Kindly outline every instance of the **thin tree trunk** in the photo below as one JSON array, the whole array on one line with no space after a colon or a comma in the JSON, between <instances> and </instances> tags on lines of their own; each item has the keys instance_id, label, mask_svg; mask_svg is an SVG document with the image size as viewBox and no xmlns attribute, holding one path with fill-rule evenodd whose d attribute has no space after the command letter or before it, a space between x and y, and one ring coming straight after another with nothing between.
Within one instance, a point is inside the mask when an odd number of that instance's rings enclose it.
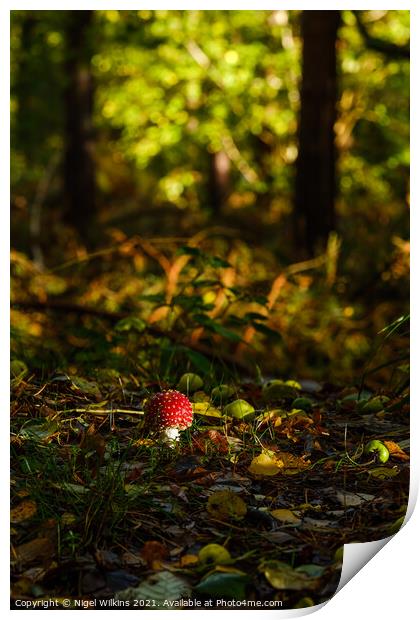
<instances>
[{"instance_id":1,"label":"thin tree trunk","mask_svg":"<svg viewBox=\"0 0 420 620\"><path fill-rule=\"evenodd\" d=\"M297 162L295 218L295 238L297 247L307 256L311 256L324 247L330 233L335 227L335 178L336 156L334 142L334 125L336 117L337 83L336 50L337 32L340 19L340 11L302 11L301 22L301 32L303 43L303 51L300 122L298 135L299 151Z\"/></svg>"},{"instance_id":2,"label":"thin tree trunk","mask_svg":"<svg viewBox=\"0 0 420 620\"><path fill-rule=\"evenodd\" d=\"M91 53L91 46L89 38L90 30L94 12L90 10L82 11L69 11L69 21L66 33L67 48L66 71L68 82L65 94L66 124L66 144L64 168L64 175L65 193L67 205L67 219L79 232L85 241L91 240L91 224L95 211L95 173L93 155L92 117L93 103L93 81L90 67Z\"/></svg>"},{"instance_id":3,"label":"thin tree trunk","mask_svg":"<svg viewBox=\"0 0 420 620\"><path fill-rule=\"evenodd\" d=\"M222 150L210 155L211 159L210 164L209 186L210 204L214 214L219 215L222 213L224 205L225 205L231 189L230 185L231 163L229 158L225 151Z\"/></svg>"}]
</instances>

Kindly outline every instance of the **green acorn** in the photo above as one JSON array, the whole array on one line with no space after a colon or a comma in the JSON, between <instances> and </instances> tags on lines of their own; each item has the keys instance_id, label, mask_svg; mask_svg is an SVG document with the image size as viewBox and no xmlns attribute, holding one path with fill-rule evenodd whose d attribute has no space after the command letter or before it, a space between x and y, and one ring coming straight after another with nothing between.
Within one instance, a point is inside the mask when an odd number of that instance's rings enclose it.
<instances>
[{"instance_id":1,"label":"green acorn","mask_svg":"<svg viewBox=\"0 0 420 620\"><path fill-rule=\"evenodd\" d=\"M249 419L253 417L255 413L254 407L246 401L241 399L237 399L224 407L223 412L224 415L238 419L243 420Z\"/></svg>"},{"instance_id":2,"label":"green acorn","mask_svg":"<svg viewBox=\"0 0 420 620\"><path fill-rule=\"evenodd\" d=\"M298 393L295 385L291 385L287 383L280 380L271 380L264 385L262 392L263 398L265 402L271 402L284 399L294 399L297 397Z\"/></svg>"},{"instance_id":3,"label":"green acorn","mask_svg":"<svg viewBox=\"0 0 420 620\"><path fill-rule=\"evenodd\" d=\"M374 453L377 455L378 459L381 463L386 463L389 458L389 450L381 441L377 440L372 440L365 446L364 451L365 454Z\"/></svg>"},{"instance_id":4,"label":"green acorn","mask_svg":"<svg viewBox=\"0 0 420 620\"><path fill-rule=\"evenodd\" d=\"M198 375L194 373L186 373L181 376L177 386L177 389L184 393L190 394L198 390L203 386L203 382L202 378Z\"/></svg>"},{"instance_id":5,"label":"green acorn","mask_svg":"<svg viewBox=\"0 0 420 620\"><path fill-rule=\"evenodd\" d=\"M232 387L225 384L221 384L221 385L214 387L211 392L211 398L214 402L219 404L225 402L234 394L234 390Z\"/></svg>"},{"instance_id":6,"label":"green acorn","mask_svg":"<svg viewBox=\"0 0 420 620\"><path fill-rule=\"evenodd\" d=\"M293 401L292 405L292 409L300 409L308 413L312 411L312 402L309 398L303 397L298 397Z\"/></svg>"}]
</instances>

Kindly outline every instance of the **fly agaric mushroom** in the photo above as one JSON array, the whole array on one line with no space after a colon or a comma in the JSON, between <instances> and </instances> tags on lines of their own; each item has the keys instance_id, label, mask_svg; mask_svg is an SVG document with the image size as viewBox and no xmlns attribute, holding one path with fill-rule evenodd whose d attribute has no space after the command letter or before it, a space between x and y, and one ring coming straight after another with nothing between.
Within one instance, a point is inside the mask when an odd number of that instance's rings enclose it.
<instances>
[{"instance_id":1,"label":"fly agaric mushroom","mask_svg":"<svg viewBox=\"0 0 420 620\"><path fill-rule=\"evenodd\" d=\"M193 419L193 411L192 406L188 398L183 394L175 390L170 390L156 393L147 403L145 409L145 413L151 428L161 431L161 436L163 440L172 443L177 441L179 437L179 431L184 430L191 426Z\"/></svg>"}]
</instances>

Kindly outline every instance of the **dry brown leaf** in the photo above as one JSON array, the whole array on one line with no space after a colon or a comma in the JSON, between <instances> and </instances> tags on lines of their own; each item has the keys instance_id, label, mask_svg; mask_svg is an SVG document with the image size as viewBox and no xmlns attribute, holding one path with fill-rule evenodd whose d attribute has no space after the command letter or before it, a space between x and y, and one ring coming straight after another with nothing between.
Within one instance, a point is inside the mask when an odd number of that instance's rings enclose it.
<instances>
[{"instance_id":1,"label":"dry brown leaf","mask_svg":"<svg viewBox=\"0 0 420 620\"><path fill-rule=\"evenodd\" d=\"M404 452L396 442L390 441L383 441L384 444L387 448L389 452L390 456L399 460L404 461L409 461L410 457Z\"/></svg>"},{"instance_id":2,"label":"dry brown leaf","mask_svg":"<svg viewBox=\"0 0 420 620\"><path fill-rule=\"evenodd\" d=\"M10 517L11 523L18 524L16 523L21 523L31 518L35 515L37 511L37 507L36 503L32 500L24 500L17 506L10 511Z\"/></svg>"},{"instance_id":3,"label":"dry brown leaf","mask_svg":"<svg viewBox=\"0 0 420 620\"><path fill-rule=\"evenodd\" d=\"M158 541L147 541L141 550L140 554L143 560L147 563L148 567L154 570L161 570L163 560L167 558L169 554L167 549L165 545Z\"/></svg>"},{"instance_id":4,"label":"dry brown leaf","mask_svg":"<svg viewBox=\"0 0 420 620\"><path fill-rule=\"evenodd\" d=\"M288 475L292 475L297 474L306 469L310 466L310 461L305 459L304 457L297 457L290 453L284 452L279 452L278 457L283 461L284 465L281 473Z\"/></svg>"},{"instance_id":5,"label":"dry brown leaf","mask_svg":"<svg viewBox=\"0 0 420 620\"><path fill-rule=\"evenodd\" d=\"M219 432L213 429L212 429L196 435L192 437L193 444L198 450L204 454L206 454L210 451L216 451L222 454L227 454L229 450L229 444L225 436Z\"/></svg>"},{"instance_id":6,"label":"dry brown leaf","mask_svg":"<svg viewBox=\"0 0 420 620\"><path fill-rule=\"evenodd\" d=\"M54 554L54 545L50 538L42 537L38 537L27 543L20 545L12 550L12 556L15 562L24 565L30 564L36 560L39 561L50 559Z\"/></svg>"}]
</instances>

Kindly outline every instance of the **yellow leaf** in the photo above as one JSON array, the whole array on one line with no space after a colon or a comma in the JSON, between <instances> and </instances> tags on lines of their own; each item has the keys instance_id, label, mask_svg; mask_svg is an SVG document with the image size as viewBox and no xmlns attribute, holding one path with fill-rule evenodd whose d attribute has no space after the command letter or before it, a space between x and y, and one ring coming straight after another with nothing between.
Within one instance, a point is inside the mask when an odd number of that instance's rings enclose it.
<instances>
[{"instance_id":1,"label":"yellow leaf","mask_svg":"<svg viewBox=\"0 0 420 620\"><path fill-rule=\"evenodd\" d=\"M186 554L180 558L180 566L183 567L193 565L198 563L198 556L193 554Z\"/></svg>"},{"instance_id":2,"label":"yellow leaf","mask_svg":"<svg viewBox=\"0 0 420 620\"><path fill-rule=\"evenodd\" d=\"M222 491L217 491L210 496L207 502L207 510L212 517L220 520L233 519L239 520L243 518L247 511L247 507L244 501L235 492L228 490L224 490Z\"/></svg>"},{"instance_id":3,"label":"yellow leaf","mask_svg":"<svg viewBox=\"0 0 420 620\"><path fill-rule=\"evenodd\" d=\"M294 512L288 509L277 509L270 512L270 514L278 520L290 524L301 524L301 519Z\"/></svg>"},{"instance_id":4,"label":"yellow leaf","mask_svg":"<svg viewBox=\"0 0 420 620\"><path fill-rule=\"evenodd\" d=\"M313 590L317 588L319 583L318 579L310 577L303 572L299 572L287 564L274 560L265 562L260 565L259 570L264 573L267 580L274 588L282 590Z\"/></svg>"},{"instance_id":5,"label":"yellow leaf","mask_svg":"<svg viewBox=\"0 0 420 620\"><path fill-rule=\"evenodd\" d=\"M212 407L210 403L206 402L200 402L196 403L192 403L192 406L194 414L220 418L223 416L220 411L214 407Z\"/></svg>"},{"instance_id":6,"label":"yellow leaf","mask_svg":"<svg viewBox=\"0 0 420 620\"><path fill-rule=\"evenodd\" d=\"M399 472L398 468L377 467L376 468L370 469L368 473L375 478L383 479L395 477Z\"/></svg>"},{"instance_id":7,"label":"yellow leaf","mask_svg":"<svg viewBox=\"0 0 420 620\"><path fill-rule=\"evenodd\" d=\"M72 513L68 512L64 512L61 517L61 525L67 526L72 525L77 522L77 517Z\"/></svg>"},{"instance_id":8,"label":"yellow leaf","mask_svg":"<svg viewBox=\"0 0 420 620\"><path fill-rule=\"evenodd\" d=\"M23 500L19 505L12 509L10 513L10 517L11 523L20 523L27 520L31 518L35 515L37 511L37 507L35 502L31 500Z\"/></svg>"},{"instance_id":9,"label":"yellow leaf","mask_svg":"<svg viewBox=\"0 0 420 620\"><path fill-rule=\"evenodd\" d=\"M154 445L154 441L152 439L146 438L139 438L133 442L133 446L137 447L142 446L148 446L146 447L152 446Z\"/></svg>"},{"instance_id":10,"label":"yellow leaf","mask_svg":"<svg viewBox=\"0 0 420 620\"><path fill-rule=\"evenodd\" d=\"M276 453L265 449L262 453L253 459L248 469L252 474L271 476L278 474L280 472L286 475L294 475L307 468L310 464L310 462L301 457L297 457L292 454L285 452L280 452Z\"/></svg>"},{"instance_id":11,"label":"yellow leaf","mask_svg":"<svg viewBox=\"0 0 420 620\"><path fill-rule=\"evenodd\" d=\"M280 471L284 465L283 461L274 452L266 450L262 452L258 456L253 458L249 467L248 466L248 470L253 474L269 476L277 475Z\"/></svg>"}]
</instances>

